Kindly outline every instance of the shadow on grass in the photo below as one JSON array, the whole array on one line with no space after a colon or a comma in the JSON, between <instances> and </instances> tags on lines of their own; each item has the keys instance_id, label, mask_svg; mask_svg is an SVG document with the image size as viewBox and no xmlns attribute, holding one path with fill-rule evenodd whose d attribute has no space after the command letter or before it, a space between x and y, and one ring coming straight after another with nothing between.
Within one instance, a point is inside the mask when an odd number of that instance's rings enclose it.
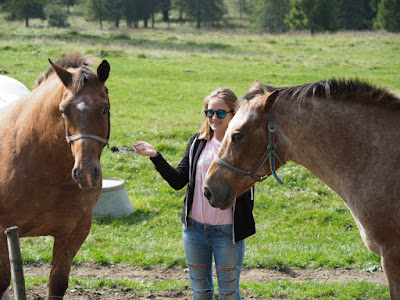
<instances>
[{"instance_id":1,"label":"shadow on grass","mask_svg":"<svg viewBox=\"0 0 400 300\"><path fill-rule=\"evenodd\" d=\"M45 31L41 32L20 34L21 33L14 33L7 34L1 33L1 37L5 39L9 38L11 39L17 37L26 40L31 40L40 38L67 41L82 41L89 42L92 44L99 44L104 45L118 43L134 46L155 49L166 49L180 51L210 51L239 52L232 45L213 42L203 42L205 43L190 41L181 41L178 39L155 40L138 37L132 37L127 34L117 33L119 34L102 34L100 35L84 33L74 30L68 30L58 33L50 33ZM125 54L121 52L119 53L110 53L114 56L121 56ZM101 53L101 57L108 56L109 53Z\"/></svg>"},{"instance_id":2,"label":"shadow on grass","mask_svg":"<svg viewBox=\"0 0 400 300\"><path fill-rule=\"evenodd\" d=\"M135 211L128 215L120 217L103 217L95 218L93 219L93 223L94 223L101 226L102 225L109 225L117 227L123 225L135 225L143 223L145 221L147 222L160 214L157 212L150 211L138 209L135 210Z\"/></svg>"}]
</instances>

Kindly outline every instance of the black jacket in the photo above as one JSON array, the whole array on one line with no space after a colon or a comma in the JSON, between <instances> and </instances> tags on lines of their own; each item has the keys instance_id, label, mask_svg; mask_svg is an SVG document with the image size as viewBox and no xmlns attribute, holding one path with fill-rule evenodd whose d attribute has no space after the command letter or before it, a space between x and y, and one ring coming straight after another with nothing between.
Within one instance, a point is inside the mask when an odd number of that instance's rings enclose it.
<instances>
[{"instance_id":1,"label":"black jacket","mask_svg":"<svg viewBox=\"0 0 400 300\"><path fill-rule=\"evenodd\" d=\"M203 139L198 139L199 133L192 136L188 144L183 157L177 168L173 168L162 156L158 151L156 156L150 158L157 170L170 186L176 190L180 190L188 184L181 220L187 227L187 221L190 210L192 206L195 186L196 166L201 153L208 141ZM239 241L255 233L255 224L252 212L254 204L254 188L252 188L237 198L233 218L234 242Z\"/></svg>"}]
</instances>

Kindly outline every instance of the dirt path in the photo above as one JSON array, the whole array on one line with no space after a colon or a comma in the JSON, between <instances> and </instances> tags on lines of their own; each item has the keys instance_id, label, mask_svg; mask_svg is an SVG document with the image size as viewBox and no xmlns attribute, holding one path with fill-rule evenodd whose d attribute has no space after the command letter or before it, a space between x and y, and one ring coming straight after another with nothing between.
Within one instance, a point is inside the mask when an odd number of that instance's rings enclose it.
<instances>
[{"instance_id":1,"label":"dirt path","mask_svg":"<svg viewBox=\"0 0 400 300\"><path fill-rule=\"evenodd\" d=\"M242 271L241 281L262 282L266 282L284 280L298 281L313 280L320 283L329 282L364 281L368 281L381 284L387 284L385 276L383 271L369 272L343 269L329 270L322 269L308 270L293 270L287 273L261 269L252 269ZM148 270L137 267L119 265L107 267L92 263L87 263L77 266L73 266L71 272L71 276L92 279L106 278L112 280L123 278L140 282L145 280L158 281L162 281L168 279L175 279L181 281L187 281L188 276L187 271L181 268L176 268L154 267ZM64 299L69 300L87 300L102 299L106 300L117 299L155 299L159 300L168 299L191 299L191 295L189 291L184 293L168 292L164 292L160 294L151 294L137 297L131 289L86 291L80 291L69 288ZM24 267L24 276L39 276L48 277L50 269L50 264L36 264ZM45 300L47 285L40 285L33 290L28 291L28 300Z\"/></svg>"}]
</instances>

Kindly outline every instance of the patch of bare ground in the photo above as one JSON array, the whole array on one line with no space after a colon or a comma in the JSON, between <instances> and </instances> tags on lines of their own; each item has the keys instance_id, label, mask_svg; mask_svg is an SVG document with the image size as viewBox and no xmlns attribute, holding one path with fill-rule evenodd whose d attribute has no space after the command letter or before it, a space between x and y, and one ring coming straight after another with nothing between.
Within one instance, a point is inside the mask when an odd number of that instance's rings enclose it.
<instances>
[{"instance_id":1,"label":"patch of bare ground","mask_svg":"<svg viewBox=\"0 0 400 300\"><path fill-rule=\"evenodd\" d=\"M333 270L319 269L294 269L289 272L283 272L261 269L251 269L242 271L241 281L258 282L284 281L288 280L297 282L311 280L321 283L332 282L363 281L367 281L380 284L387 284L386 278L383 271L368 272L349 269L337 269ZM177 267L170 268L162 267L153 267L150 269L146 269L124 265L104 266L93 263L85 263L78 265L74 265L71 270L71 276L92 279L97 279L104 278L112 280L121 279L125 279L137 281L161 281L169 279L173 279L181 281L187 281L189 286L187 270ZM189 288L183 292L161 292L156 294L140 295L135 294L135 291L129 288L109 289L104 288L100 290L88 291L77 290L69 288L64 298L67 300L93 300L102 299L106 300L117 299L154 299L158 300L185 299L193 299ZM24 272L25 276L39 276L48 277L50 270L50 264L34 264L24 267ZM37 286L32 290L27 290L27 300L45 300L47 293L47 285L43 284ZM244 299L257 299L249 295Z\"/></svg>"}]
</instances>

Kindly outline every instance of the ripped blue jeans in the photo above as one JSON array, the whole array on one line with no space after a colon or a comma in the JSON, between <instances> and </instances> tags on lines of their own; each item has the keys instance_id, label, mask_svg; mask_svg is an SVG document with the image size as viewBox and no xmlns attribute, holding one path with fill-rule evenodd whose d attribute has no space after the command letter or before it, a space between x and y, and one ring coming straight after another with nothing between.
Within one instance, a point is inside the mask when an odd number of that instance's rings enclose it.
<instances>
[{"instance_id":1,"label":"ripped blue jeans","mask_svg":"<svg viewBox=\"0 0 400 300\"><path fill-rule=\"evenodd\" d=\"M189 268L189 275L192 286L194 300L213 300L214 288L212 274L212 261L214 256L217 274L220 300L235 300L242 299L239 290L239 282L245 249L244 239L234 244L232 241L232 225L214 225L202 224L189 218L187 227L183 226L183 239L187 265Z\"/></svg>"}]
</instances>

